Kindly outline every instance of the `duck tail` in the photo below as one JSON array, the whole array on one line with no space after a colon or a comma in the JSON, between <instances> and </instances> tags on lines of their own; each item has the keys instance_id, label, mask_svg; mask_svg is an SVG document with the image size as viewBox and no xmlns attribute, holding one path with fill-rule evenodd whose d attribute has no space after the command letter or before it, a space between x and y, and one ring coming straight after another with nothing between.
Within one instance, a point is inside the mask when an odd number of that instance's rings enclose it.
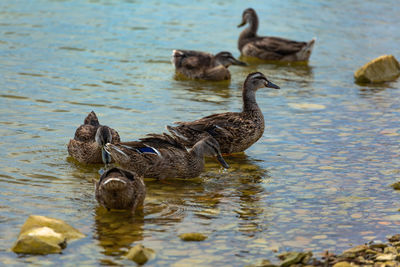
<instances>
[{"instance_id":1,"label":"duck tail","mask_svg":"<svg viewBox=\"0 0 400 267\"><path fill-rule=\"evenodd\" d=\"M307 61L311 55L316 39L315 37L307 43L298 53L298 57L300 61Z\"/></svg>"},{"instance_id":2,"label":"duck tail","mask_svg":"<svg viewBox=\"0 0 400 267\"><path fill-rule=\"evenodd\" d=\"M101 188L107 191L119 191L125 189L127 185L127 182L120 178L114 177L106 179L103 183L100 184L100 188Z\"/></svg>"}]
</instances>

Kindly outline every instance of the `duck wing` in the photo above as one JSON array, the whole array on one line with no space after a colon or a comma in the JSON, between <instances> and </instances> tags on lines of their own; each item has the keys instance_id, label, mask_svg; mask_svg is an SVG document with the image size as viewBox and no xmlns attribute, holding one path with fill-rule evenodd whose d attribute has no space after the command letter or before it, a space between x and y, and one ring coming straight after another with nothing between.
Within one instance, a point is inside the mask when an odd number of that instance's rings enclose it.
<instances>
[{"instance_id":1,"label":"duck wing","mask_svg":"<svg viewBox=\"0 0 400 267\"><path fill-rule=\"evenodd\" d=\"M257 37L250 43L253 45L257 48L261 50L270 51L278 54L285 55L293 54L298 52L308 44L305 42L300 42L283 38L277 37Z\"/></svg>"},{"instance_id":2,"label":"duck wing","mask_svg":"<svg viewBox=\"0 0 400 267\"><path fill-rule=\"evenodd\" d=\"M160 148L170 149L172 147L180 149L186 150L185 146L179 142L178 141L177 139L172 136L165 133L161 134L157 134L151 133L152 134L147 134L146 137L140 139L141 142L146 145L151 147Z\"/></svg>"},{"instance_id":3,"label":"duck wing","mask_svg":"<svg viewBox=\"0 0 400 267\"><path fill-rule=\"evenodd\" d=\"M233 140L234 136L235 129L240 128L242 123L244 119L240 115L240 113L228 112L227 113L215 114L205 117L195 121L189 122L174 122L179 125L175 127L167 126L167 128L175 138L179 139L183 143L187 146L193 146L195 143L208 134L214 137L221 143L221 140Z\"/></svg>"}]
</instances>

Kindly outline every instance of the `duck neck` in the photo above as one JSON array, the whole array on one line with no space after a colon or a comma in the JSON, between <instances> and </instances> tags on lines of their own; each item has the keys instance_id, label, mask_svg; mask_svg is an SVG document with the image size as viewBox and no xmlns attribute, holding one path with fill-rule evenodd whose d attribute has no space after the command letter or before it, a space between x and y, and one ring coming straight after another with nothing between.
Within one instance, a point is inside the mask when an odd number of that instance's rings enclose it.
<instances>
[{"instance_id":1,"label":"duck neck","mask_svg":"<svg viewBox=\"0 0 400 267\"><path fill-rule=\"evenodd\" d=\"M249 112L258 111L259 109L258 105L256 101L256 97L255 95L256 91L245 84L244 86L242 95L243 99L243 112Z\"/></svg>"},{"instance_id":2,"label":"duck neck","mask_svg":"<svg viewBox=\"0 0 400 267\"><path fill-rule=\"evenodd\" d=\"M257 36L258 24L259 26L258 18L256 14L253 15L248 21L249 26L243 30L241 34L240 34L238 46L240 46L239 47L240 52L243 47L248 41L249 38L252 38Z\"/></svg>"}]
</instances>

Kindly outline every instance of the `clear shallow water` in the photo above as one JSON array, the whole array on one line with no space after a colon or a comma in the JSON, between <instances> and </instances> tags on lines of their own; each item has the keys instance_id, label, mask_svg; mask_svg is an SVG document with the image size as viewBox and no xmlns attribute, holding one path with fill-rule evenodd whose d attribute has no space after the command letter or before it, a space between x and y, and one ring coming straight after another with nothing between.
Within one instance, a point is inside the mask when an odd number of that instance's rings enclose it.
<instances>
[{"instance_id":1,"label":"clear shallow water","mask_svg":"<svg viewBox=\"0 0 400 267\"><path fill-rule=\"evenodd\" d=\"M398 233L400 221L399 205L400 195L389 187L400 178L399 140L400 132L400 81L378 86L365 86L354 84L352 74L360 65L382 54L392 54L400 59L399 4L395 1L343 1L328 3L313 1L270 1L267 5L257 1L244 5L239 0L231 3L134 1L1 1L0 6L0 126L0 263L20 265L28 263L73 265L128 264L120 258L129 248L140 242L156 251L158 257L148 264L153 266L176 265L241 265L255 263L264 258L274 259L275 251L312 249L316 253L326 250L338 252L352 245L374 240L384 240L387 235ZM146 180L148 192L143 214L133 217L123 213L106 213L94 199L92 179L97 179L100 166L81 166L68 157L66 145L88 112L94 110L102 123L117 129L123 140L134 140L150 132L162 132L165 125L177 120L192 120L212 113L239 110L241 106L241 85L247 73L258 70L264 73L283 89L277 91L259 90L257 100L264 113L267 127L263 137L244 154L226 157L232 168L225 172L211 159L200 178L185 181L173 180L163 184L151 179ZM177 48L195 49L213 52L228 50L239 56L236 46L242 10L250 6L256 8L260 18L260 34L276 35L301 40L319 38L308 66L255 65L247 68L231 67L232 82L212 83L175 80L170 60L171 50ZM18 256L9 250L16 238L20 227L31 213L63 219L86 234L86 238L70 243L62 255L34 256ZM199 243L185 243L178 238L178 234L194 231L208 235L208 239ZM305 103L319 104L318 109L306 110L297 105Z\"/></svg>"}]
</instances>

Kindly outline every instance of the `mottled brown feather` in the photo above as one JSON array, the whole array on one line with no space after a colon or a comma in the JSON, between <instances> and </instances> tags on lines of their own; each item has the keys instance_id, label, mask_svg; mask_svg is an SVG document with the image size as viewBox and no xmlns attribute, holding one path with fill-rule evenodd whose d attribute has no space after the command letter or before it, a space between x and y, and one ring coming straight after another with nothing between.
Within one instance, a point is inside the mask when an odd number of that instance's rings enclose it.
<instances>
[{"instance_id":1,"label":"mottled brown feather","mask_svg":"<svg viewBox=\"0 0 400 267\"><path fill-rule=\"evenodd\" d=\"M85 164L102 163L101 149L95 141L95 137L97 129L101 126L96 115L92 110L85 119L83 124L78 127L75 133L74 138L70 140L67 147L70 156L74 158L78 161ZM120 138L118 132L115 130L110 128L112 135L112 143L120 143Z\"/></svg>"}]
</instances>

